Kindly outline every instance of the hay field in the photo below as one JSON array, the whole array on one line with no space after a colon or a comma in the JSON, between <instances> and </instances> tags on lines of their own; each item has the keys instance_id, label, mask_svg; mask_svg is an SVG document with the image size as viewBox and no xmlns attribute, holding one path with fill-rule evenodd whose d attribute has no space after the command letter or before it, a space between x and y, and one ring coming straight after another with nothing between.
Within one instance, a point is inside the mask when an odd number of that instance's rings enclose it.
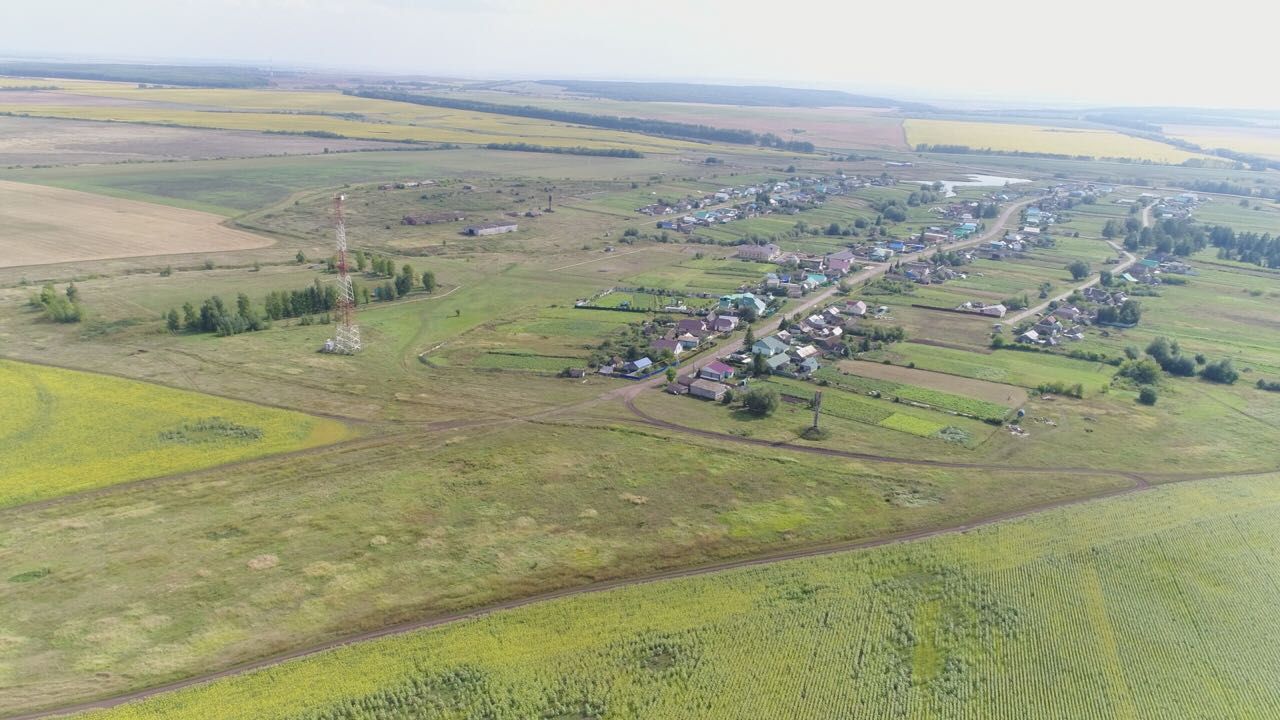
<instances>
[{"instance_id":1,"label":"hay field","mask_svg":"<svg viewBox=\"0 0 1280 720\"><path fill-rule=\"evenodd\" d=\"M1026 152L1059 154L1100 158L1126 158L1164 163L1180 163L1188 159L1208 157L1184 151L1158 142L1128 136L1114 131L1043 126L1021 124L909 119L904 122L908 145L964 145L976 150L987 149L1004 152Z\"/></svg>"},{"instance_id":2,"label":"hay field","mask_svg":"<svg viewBox=\"0 0 1280 720\"><path fill-rule=\"evenodd\" d=\"M49 187L0 180L0 248L4 249L0 267L13 267L75 261L250 249L272 245L269 239L219 225L220 217L206 213Z\"/></svg>"},{"instance_id":3,"label":"hay field","mask_svg":"<svg viewBox=\"0 0 1280 720\"><path fill-rule=\"evenodd\" d=\"M1163 129L1166 135L1191 142L1207 149L1223 148L1270 158L1280 158L1280 128L1177 125L1165 125Z\"/></svg>"},{"instance_id":4,"label":"hay field","mask_svg":"<svg viewBox=\"0 0 1280 720\"><path fill-rule=\"evenodd\" d=\"M0 360L0 479L0 508L138 479L200 469L275 453L323 445L345 438L349 431L337 421L118 378Z\"/></svg>"}]
</instances>

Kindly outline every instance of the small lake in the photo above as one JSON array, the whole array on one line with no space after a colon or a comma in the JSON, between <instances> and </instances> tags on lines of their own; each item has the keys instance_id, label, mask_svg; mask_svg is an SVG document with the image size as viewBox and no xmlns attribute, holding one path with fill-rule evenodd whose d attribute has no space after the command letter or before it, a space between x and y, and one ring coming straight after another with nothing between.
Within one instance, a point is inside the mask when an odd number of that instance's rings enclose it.
<instances>
[{"instance_id":1,"label":"small lake","mask_svg":"<svg viewBox=\"0 0 1280 720\"><path fill-rule=\"evenodd\" d=\"M994 176L977 174L968 174L966 180L940 180L944 188L944 197L955 197L955 187L1002 187L1006 185L1031 182L1027 179ZM925 186L933 185L933 181L910 181Z\"/></svg>"}]
</instances>

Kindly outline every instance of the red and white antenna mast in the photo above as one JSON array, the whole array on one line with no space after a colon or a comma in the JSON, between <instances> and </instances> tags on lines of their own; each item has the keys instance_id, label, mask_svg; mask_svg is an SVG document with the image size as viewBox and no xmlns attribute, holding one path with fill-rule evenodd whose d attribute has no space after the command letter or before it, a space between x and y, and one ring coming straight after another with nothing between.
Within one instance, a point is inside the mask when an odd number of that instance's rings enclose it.
<instances>
[{"instance_id":1,"label":"red and white antenna mast","mask_svg":"<svg viewBox=\"0 0 1280 720\"><path fill-rule=\"evenodd\" d=\"M349 274L346 233L343 210L345 195L337 194L334 199L335 226L336 232L338 284L337 313L337 326L332 348L332 352L351 355L359 352L362 348L359 329L354 320L355 298L352 282Z\"/></svg>"}]
</instances>

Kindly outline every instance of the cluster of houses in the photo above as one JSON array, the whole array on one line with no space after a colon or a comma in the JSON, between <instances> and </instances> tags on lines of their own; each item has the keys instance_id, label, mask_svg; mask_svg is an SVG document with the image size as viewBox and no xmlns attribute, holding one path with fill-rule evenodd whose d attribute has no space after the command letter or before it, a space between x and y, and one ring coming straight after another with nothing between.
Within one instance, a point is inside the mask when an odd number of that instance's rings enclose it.
<instances>
[{"instance_id":1,"label":"cluster of houses","mask_svg":"<svg viewBox=\"0 0 1280 720\"><path fill-rule=\"evenodd\" d=\"M667 387L670 393L712 400L721 400L735 382L754 361L755 356L760 356L769 373L794 378L807 377L821 368L821 359L828 356L839 356L845 353L843 341L844 331L858 319L865 317L872 311L863 300L851 300L832 306L791 323L776 333L756 340L751 347L707 363L695 373L681 375Z\"/></svg>"},{"instance_id":2,"label":"cluster of houses","mask_svg":"<svg viewBox=\"0 0 1280 720\"><path fill-rule=\"evenodd\" d=\"M1165 274L1190 275L1196 274L1195 269L1181 258L1170 253L1162 253L1156 252L1131 265L1119 275L1119 279L1132 283L1148 285L1158 285L1162 284L1161 275Z\"/></svg>"},{"instance_id":3,"label":"cluster of houses","mask_svg":"<svg viewBox=\"0 0 1280 720\"><path fill-rule=\"evenodd\" d=\"M1021 343L1049 346L1056 346L1066 340L1076 341L1084 339L1083 326L1091 322L1095 316L1087 311L1074 306L1063 306L1040 318L1032 327L1025 330L1017 336L1017 341Z\"/></svg>"},{"instance_id":4,"label":"cluster of houses","mask_svg":"<svg viewBox=\"0 0 1280 720\"><path fill-rule=\"evenodd\" d=\"M636 209L638 213L650 216L676 216L656 223L658 229L689 233L698 228L730 223L736 220L777 213L796 214L806 207L822 204L828 196L842 195L860 188L875 185L892 185L895 181L887 176L862 177L837 174L832 176L792 177L784 181L722 188L716 192L697 197L690 196L674 202L657 202Z\"/></svg>"},{"instance_id":5,"label":"cluster of houses","mask_svg":"<svg viewBox=\"0 0 1280 720\"><path fill-rule=\"evenodd\" d=\"M1155 218L1159 220L1189 218L1197 207L1209 199L1193 193L1182 193L1177 195L1154 198L1154 206L1153 210ZM1149 196L1145 192L1143 196Z\"/></svg>"},{"instance_id":6,"label":"cluster of houses","mask_svg":"<svg viewBox=\"0 0 1280 720\"><path fill-rule=\"evenodd\" d=\"M979 301L967 301L954 308L959 311L973 313L989 317L998 318L1003 318L1009 310L1005 305L998 303L990 304Z\"/></svg>"}]
</instances>

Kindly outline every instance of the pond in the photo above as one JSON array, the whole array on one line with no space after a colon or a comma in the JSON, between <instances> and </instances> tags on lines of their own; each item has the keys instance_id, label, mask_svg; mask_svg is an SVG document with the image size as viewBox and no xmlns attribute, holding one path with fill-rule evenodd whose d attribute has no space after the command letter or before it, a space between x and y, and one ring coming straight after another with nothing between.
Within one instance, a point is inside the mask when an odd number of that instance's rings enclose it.
<instances>
[{"instance_id":1,"label":"pond","mask_svg":"<svg viewBox=\"0 0 1280 720\"><path fill-rule=\"evenodd\" d=\"M1003 177L978 174L968 174L966 180L940 180L944 188L944 197L955 197L955 187L1002 187L1007 184L1027 183L1032 181L1027 179ZM933 185L933 181L913 181L925 186Z\"/></svg>"}]
</instances>

